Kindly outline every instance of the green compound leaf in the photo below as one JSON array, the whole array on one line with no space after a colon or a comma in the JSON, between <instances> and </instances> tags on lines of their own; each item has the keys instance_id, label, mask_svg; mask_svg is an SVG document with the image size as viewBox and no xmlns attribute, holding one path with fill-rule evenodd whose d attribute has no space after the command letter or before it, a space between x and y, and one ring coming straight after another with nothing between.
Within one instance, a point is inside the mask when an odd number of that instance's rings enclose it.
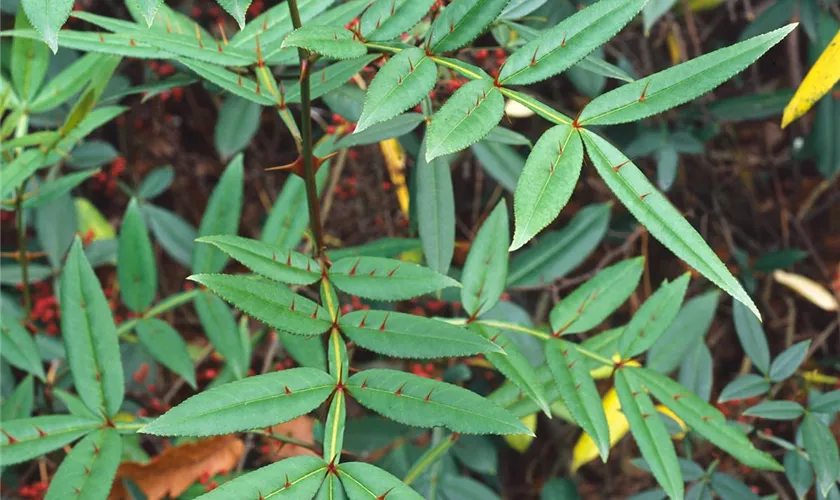
<instances>
[{"instance_id":1,"label":"green compound leaf","mask_svg":"<svg viewBox=\"0 0 840 500\"><path fill-rule=\"evenodd\" d=\"M313 500L347 500L347 496L344 488L337 474L328 474L321 484L317 494L313 497Z\"/></svg>"},{"instance_id":2,"label":"green compound leaf","mask_svg":"<svg viewBox=\"0 0 840 500\"><path fill-rule=\"evenodd\" d=\"M768 377L774 382L779 382L784 380L793 375L805 359L811 340L805 340L793 345L778 355L773 361L770 367Z\"/></svg>"},{"instance_id":3,"label":"green compound leaf","mask_svg":"<svg viewBox=\"0 0 840 500\"><path fill-rule=\"evenodd\" d=\"M792 420L798 418L804 413L804 409L800 404L793 401L767 401L767 400L749 408L743 412L743 415L773 420Z\"/></svg>"},{"instance_id":4,"label":"green compound leaf","mask_svg":"<svg viewBox=\"0 0 840 500\"><path fill-rule=\"evenodd\" d=\"M282 47L297 47L311 51L329 58L338 59L351 59L364 56L367 52L367 48L361 41L357 40L354 33L342 27L312 26L304 26L289 34L282 43Z\"/></svg>"},{"instance_id":5,"label":"green compound leaf","mask_svg":"<svg viewBox=\"0 0 840 500\"><path fill-rule=\"evenodd\" d=\"M346 293L376 300L404 300L449 287L460 287L459 283L453 279L419 265L401 261L379 257L348 257L335 262L330 268L328 274L330 281L337 287Z\"/></svg>"},{"instance_id":6,"label":"green compound leaf","mask_svg":"<svg viewBox=\"0 0 840 500\"><path fill-rule=\"evenodd\" d=\"M148 27L152 26L155 20L155 17L158 10L163 2L163 0L133 0L137 5L142 15L146 22Z\"/></svg>"},{"instance_id":7,"label":"green compound leaf","mask_svg":"<svg viewBox=\"0 0 840 500\"><path fill-rule=\"evenodd\" d=\"M502 85L521 85L533 83L546 79L561 72L581 60L610 39L640 11L647 0L603 0L569 17L512 53L501 69L498 80Z\"/></svg>"},{"instance_id":8,"label":"green compound leaf","mask_svg":"<svg viewBox=\"0 0 840 500\"><path fill-rule=\"evenodd\" d=\"M625 368L615 371L615 387L618 394L622 410L628 421L631 432L648 466L659 484L671 498L683 498L684 492L683 480L677 457L668 432L662 420L658 415L653 403L637 377Z\"/></svg>"},{"instance_id":9,"label":"green compound leaf","mask_svg":"<svg viewBox=\"0 0 840 500\"><path fill-rule=\"evenodd\" d=\"M245 18L247 10L251 3L251 0L217 0L217 3L235 19L240 29L244 29L246 21Z\"/></svg>"},{"instance_id":10,"label":"green compound leaf","mask_svg":"<svg viewBox=\"0 0 840 500\"><path fill-rule=\"evenodd\" d=\"M332 324L328 311L312 301L296 294L284 287L264 280L238 275L210 274L199 274L188 278L207 287L222 298L244 312L272 327L299 335L318 335L327 331Z\"/></svg>"},{"instance_id":11,"label":"green compound leaf","mask_svg":"<svg viewBox=\"0 0 840 500\"><path fill-rule=\"evenodd\" d=\"M837 442L830 429L814 415L809 413L805 417L802 423L802 436L805 449L808 453L812 465L816 474L818 486L821 494L827 497L830 490L840 478L840 459Z\"/></svg>"},{"instance_id":12,"label":"green compound leaf","mask_svg":"<svg viewBox=\"0 0 840 500\"><path fill-rule=\"evenodd\" d=\"M583 357L571 343L558 339L551 339L546 344L546 359L562 399L573 418L592 439L596 445L604 463L609 455L610 443L609 428L599 393Z\"/></svg>"},{"instance_id":13,"label":"green compound leaf","mask_svg":"<svg viewBox=\"0 0 840 500\"><path fill-rule=\"evenodd\" d=\"M483 78L471 81L456 91L433 117L427 131L425 157L427 162L437 157L462 150L482 139L500 122L504 112L504 100L499 90L490 79Z\"/></svg>"},{"instance_id":14,"label":"green compound leaf","mask_svg":"<svg viewBox=\"0 0 840 500\"><path fill-rule=\"evenodd\" d=\"M196 388L195 370L186 345L180 335L166 322L156 318L150 318L136 323L135 330L140 341L153 357L175 373L184 378L191 387Z\"/></svg>"},{"instance_id":15,"label":"green compound leaf","mask_svg":"<svg viewBox=\"0 0 840 500\"><path fill-rule=\"evenodd\" d=\"M376 124L361 132L347 135L336 142L334 150L361 145L374 144L390 138L397 138L409 133L415 129L424 119L423 115L419 113L405 113L384 122Z\"/></svg>"},{"instance_id":16,"label":"green compound leaf","mask_svg":"<svg viewBox=\"0 0 840 500\"><path fill-rule=\"evenodd\" d=\"M122 452L122 441L118 431L112 428L106 428L90 434L74 446L72 450L61 463L50 483L44 500L62 500L70 498L81 498L94 500L107 498L119 465Z\"/></svg>"},{"instance_id":17,"label":"green compound leaf","mask_svg":"<svg viewBox=\"0 0 840 500\"><path fill-rule=\"evenodd\" d=\"M529 155L517 184L514 196L515 231L510 251L520 248L555 219L570 198L579 177L583 162L583 146L578 135L570 125L558 125L545 132L537 142Z\"/></svg>"},{"instance_id":18,"label":"green compound leaf","mask_svg":"<svg viewBox=\"0 0 840 500\"><path fill-rule=\"evenodd\" d=\"M412 47L404 50L392 57L376 74L367 91L363 111L357 125L356 131L363 130L371 125L387 120L396 116L420 102L434 88L437 78L437 69L433 61L426 55L424 50L416 47Z\"/></svg>"},{"instance_id":19,"label":"green compound leaf","mask_svg":"<svg viewBox=\"0 0 840 500\"><path fill-rule=\"evenodd\" d=\"M201 77L238 96L250 101L266 106L271 106L276 104L276 100L266 91L259 91L257 82L251 79L216 65L199 61L184 58L179 61Z\"/></svg>"},{"instance_id":20,"label":"green compound leaf","mask_svg":"<svg viewBox=\"0 0 840 500\"><path fill-rule=\"evenodd\" d=\"M110 33L88 32L75 31L66 29L59 32L58 45L60 47L89 52L117 55L145 59L162 57L165 53L159 49L143 43L131 44L131 38L124 35L115 35ZM3 36L13 36L17 39L42 40L40 34L34 30L18 29L3 32Z\"/></svg>"},{"instance_id":21,"label":"green compound leaf","mask_svg":"<svg viewBox=\"0 0 840 500\"><path fill-rule=\"evenodd\" d=\"M346 402L344 390L337 390L330 404L330 408L325 422L323 446L323 453L325 457L328 457L331 463L338 464L340 460L343 444L346 416Z\"/></svg>"},{"instance_id":22,"label":"green compound leaf","mask_svg":"<svg viewBox=\"0 0 840 500\"><path fill-rule=\"evenodd\" d=\"M760 372L766 375L770 372L770 355L766 335L758 319L741 303L733 300L733 314L736 333L741 344L746 354Z\"/></svg>"},{"instance_id":23,"label":"green compound leaf","mask_svg":"<svg viewBox=\"0 0 840 500\"><path fill-rule=\"evenodd\" d=\"M239 153L229 164L222 175L210 198L198 229L198 236L211 236L223 234L235 234L239 226L244 188L244 178L243 155ZM220 272L228 262L228 257L218 249L208 245L194 245L192 255L192 273L213 273Z\"/></svg>"},{"instance_id":24,"label":"green compound leaf","mask_svg":"<svg viewBox=\"0 0 840 500\"><path fill-rule=\"evenodd\" d=\"M588 131L583 130L582 134L588 155L599 174L619 199L649 232L676 255L722 289L744 304L759 318L760 313L750 297L714 252L697 232L672 205L650 182L641 170L622 153L604 139Z\"/></svg>"},{"instance_id":25,"label":"green compound leaf","mask_svg":"<svg viewBox=\"0 0 840 500\"><path fill-rule=\"evenodd\" d=\"M61 329L73 380L80 397L93 412L110 417L119 411L124 395L124 380L117 334L108 304L97 277L85 256L81 241L78 236L73 243L63 269L60 287L61 317Z\"/></svg>"},{"instance_id":26,"label":"green compound leaf","mask_svg":"<svg viewBox=\"0 0 840 500\"><path fill-rule=\"evenodd\" d=\"M292 285L309 285L319 280L321 276L320 266L315 260L308 256L288 249L283 249L255 240L233 235L220 235L218 236L207 236L196 239L197 242L209 244L214 246L258 274L275 281Z\"/></svg>"},{"instance_id":27,"label":"green compound leaf","mask_svg":"<svg viewBox=\"0 0 840 500\"><path fill-rule=\"evenodd\" d=\"M204 500L256 499L261 497L265 499L285 499L292 500L313 498L327 473L327 464L322 458L313 456L295 456L277 462L240 476L219 486L200 497Z\"/></svg>"},{"instance_id":28,"label":"green compound leaf","mask_svg":"<svg viewBox=\"0 0 840 500\"><path fill-rule=\"evenodd\" d=\"M471 328L479 333L505 351L501 352L489 352L484 354L488 361L512 383L521 389L523 393L535 401L546 415L551 418L550 408L541 384L534 368L514 341L498 329L472 322Z\"/></svg>"},{"instance_id":29,"label":"green compound leaf","mask_svg":"<svg viewBox=\"0 0 840 500\"><path fill-rule=\"evenodd\" d=\"M420 500L424 498L398 478L387 472L373 465L361 462L352 462L340 466L337 472L348 498L352 500L372 500L383 499L387 497L396 500Z\"/></svg>"},{"instance_id":30,"label":"green compound leaf","mask_svg":"<svg viewBox=\"0 0 840 500\"><path fill-rule=\"evenodd\" d=\"M638 257L623 261L604 269L554 306L550 314L550 324L555 335L561 335L579 333L592 329L599 324L614 311L630 296L637 286L644 268L644 257Z\"/></svg>"},{"instance_id":31,"label":"green compound leaf","mask_svg":"<svg viewBox=\"0 0 840 500\"><path fill-rule=\"evenodd\" d=\"M768 454L755 448L743 432L729 425L721 412L674 380L653 370L645 368L633 368L623 370L631 373L641 381L654 397L670 409L693 430L747 466L765 470L783 471L783 467Z\"/></svg>"},{"instance_id":32,"label":"green compound leaf","mask_svg":"<svg viewBox=\"0 0 840 500\"><path fill-rule=\"evenodd\" d=\"M202 326L207 336L218 351L225 359L237 379L245 376L247 369L244 349L237 332L236 322L231 310L222 299L210 292L202 291L195 297L194 304Z\"/></svg>"},{"instance_id":33,"label":"green compound leaf","mask_svg":"<svg viewBox=\"0 0 840 500\"><path fill-rule=\"evenodd\" d=\"M422 154L417 154L415 179L416 193L415 198L417 227L426 263L430 268L445 275L449 270L454 252L455 240L455 203L449 159L446 155L427 162ZM425 151L425 140L421 144L420 152Z\"/></svg>"},{"instance_id":34,"label":"green compound leaf","mask_svg":"<svg viewBox=\"0 0 840 500\"><path fill-rule=\"evenodd\" d=\"M467 329L437 320L408 314L386 311L365 310L352 312L339 318L338 324L342 332L353 341L364 348L385 355L403 358L438 358L454 356L466 356L487 352L503 352L498 346Z\"/></svg>"},{"instance_id":35,"label":"green compound leaf","mask_svg":"<svg viewBox=\"0 0 840 500\"><path fill-rule=\"evenodd\" d=\"M120 229L119 237L117 274L120 287L121 299L130 310L137 313L142 312L150 306L155 297L157 286L157 271L154 257L154 253L148 231L136 199L132 198L125 213Z\"/></svg>"},{"instance_id":36,"label":"green compound leaf","mask_svg":"<svg viewBox=\"0 0 840 500\"><path fill-rule=\"evenodd\" d=\"M814 412L821 413L832 413L840 411L840 389L817 395L811 398L809 405L809 409Z\"/></svg>"},{"instance_id":37,"label":"green compound leaf","mask_svg":"<svg viewBox=\"0 0 840 500\"><path fill-rule=\"evenodd\" d=\"M347 390L360 404L392 420L408 425L426 427L442 427L465 434L532 434L530 430L509 412L475 393L457 386L398 371L383 369L370 369L357 373L348 380Z\"/></svg>"},{"instance_id":38,"label":"green compound leaf","mask_svg":"<svg viewBox=\"0 0 840 500\"><path fill-rule=\"evenodd\" d=\"M619 352L623 359L632 358L650 349L665 332L679 313L690 279L690 273L685 273L673 282L664 284L642 304L622 332L619 342Z\"/></svg>"},{"instance_id":39,"label":"green compound leaf","mask_svg":"<svg viewBox=\"0 0 840 500\"><path fill-rule=\"evenodd\" d=\"M606 233L610 218L610 208L608 204L594 204L581 209L565 227L556 231L548 231L531 247L517 253L511 258L507 286L512 287L525 287L546 285L569 272L582 263L601 241Z\"/></svg>"},{"instance_id":40,"label":"green compound leaf","mask_svg":"<svg viewBox=\"0 0 840 500\"><path fill-rule=\"evenodd\" d=\"M363 14L360 21L360 32L366 41L384 41L393 40L409 30L427 14L434 3L434 0L375 0Z\"/></svg>"},{"instance_id":41,"label":"green compound leaf","mask_svg":"<svg viewBox=\"0 0 840 500\"><path fill-rule=\"evenodd\" d=\"M465 312L472 317L477 317L493 308L498 301L505 287L508 273L508 264L509 256L507 248L510 237L509 231L508 214L505 202L503 198L483 223L472 243L464 265L462 276L463 286L461 293L461 299Z\"/></svg>"},{"instance_id":42,"label":"green compound leaf","mask_svg":"<svg viewBox=\"0 0 840 500\"><path fill-rule=\"evenodd\" d=\"M720 293L718 290L711 290L687 301L660 339L650 348L645 361L646 367L665 373L672 372L688 359L699 344L704 342L704 338L714 318Z\"/></svg>"},{"instance_id":43,"label":"green compound leaf","mask_svg":"<svg viewBox=\"0 0 840 500\"><path fill-rule=\"evenodd\" d=\"M457 50L478 37L496 19L510 0L456 0L446 6L432 24L429 30L429 48L434 53L442 53Z\"/></svg>"},{"instance_id":44,"label":"green compound leaf","mask_svg":"<svg viewBox=\"0 0 840 500\"><path fill-rule=\"evenodd\" d=\"M17 384L12 392L6 397L4 397L2 406L0 406L0 420L4 422L28 417L32 412L34 401L34 379L32 375L27 375L22 381Z\"/></svg>"},{"instance_id":45,"label":"green compound leaf","mask_svg":"<svg viewBox=\"0 0 840 500\"><path fill-rule=\"evenodd\" d=\"M22 0L21 4L25 12L28 19L34 28L42 35L43 39L55 54L58 49L58 33L63 24L66 22L73 7L73 0Z\"/></svg>"},{"instance_id":46,"label":"green compound leaf","mask_svg":"<svg viewBox=\"0 0 840 500\"><path fill-rule=\"evenodd\" d=\"M747 374L737 378L724 387L719 396L718 402L723 402L744 399L767 393L770 389L770 382L764 377L753 374Z\"/></svg>"},{"instance_id":47,"label":"green compound leaf","mask_svg":"<svg viewBox=\"0 0 840 500\"><path fill-rule=\"evenodd\" d=\"M121 33L113 36L121 36L127 40L129 46L140 44L144 44L158 49L169 57L176 56L223 66L247 66L257 62L257 53L230 46L223 46L220 41L213 38L208 39L200 35L193 35L179 34L160 31L141 29L136 31Z\"/></svg>"},{"instance_id":48,"label":"green compound leaf","mask_svg":"<svg viewBox=\"0 0 840 500\"><path fill-rule=\"evenodd\" d=\"M311 368L294 368L250 377L213 388L191 397L141 429L142 433L172 436L205 436L226 434L270 426L291 420L312 410L322 403L335 388L336 380L326 372Z\"/></svg>"},{"instance_id":49,"label":"green compound leaf","mask_svg":"<svg viewBox=\"0 0 840 500\"><path fill-rule=\"evenodd\" d=\"M741 71L757 59L794 29L797 24L792 24L784 27L699 57L623 86L597 97L584 108L577 121L581 125L607 125L636 121L687 102L706 93Z\"/></svg>"},{"instance_id":50,"label":"green compound leaf","mask_svg":"<svg viewBox=\"0 0 840 500\"><path fill-rule=\"evenodd\" d=\"M0 438L0 464L4 467L33 459L72 442L82 436L102 425L101 420L85 416L65 415L50 415L44 416L5 421L1 424L2 434Z\"/></svg>"},{"instance_id":51,"label":"green compound leaf","mask_svg":"<svg viewBox=\"0 0 840 500\"><path fill-rule=\"evenodd\" d=\"M5 360L12 365L33 374L43 381L46 377L39 349L33 337L25 327L9 314L4 312L0 317L0 342L2 342L2 349L0 353Z\"/></svg>"}]
</instances>

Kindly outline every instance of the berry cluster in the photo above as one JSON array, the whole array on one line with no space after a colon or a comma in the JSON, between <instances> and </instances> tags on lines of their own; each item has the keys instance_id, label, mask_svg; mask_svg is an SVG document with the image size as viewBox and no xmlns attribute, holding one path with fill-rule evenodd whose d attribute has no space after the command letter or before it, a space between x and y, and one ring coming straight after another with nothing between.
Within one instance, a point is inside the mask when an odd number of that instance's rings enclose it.
<instances>
[{"instance_id":1,"label":"berry cluster","mask_svg":"<svg viewBox=\"0 0 840 500\"><path fill-rule=\"evenodd\" d=\"M30 320L34 322L39 322L47 334L54 336L58 334L59 330L60 311L57 299L53 293L53 288L50 283L44 282L40 282L32 284L33 298L33 304L30 313ZM22 284L18 286L22 289Z\"/></svg>"},{"instance_id":2,"label":"berry cluster","mask_svg":"<svg viewBox=\"0 0 840 500\"><path fill-rule=\"evenodd\" d=\"M104 191L106 195L111 195L115 193L117 189L117 181L126 168L126 160L122 157L118 157L112 160L108 168L104 169L93 176L95 189Z\"/></svg>"},{"instance_id":3,"label":"berry cluster","mask_svg":"<svg viewBox=\"0 0 840 500\"><path fill-rule=\"evenodd\" d=\"M18 491L18 494L21 498L35 500L39 500L43 498L46 491L50 483L43 481L21 486Z\"/></svg>"}]
</instances>

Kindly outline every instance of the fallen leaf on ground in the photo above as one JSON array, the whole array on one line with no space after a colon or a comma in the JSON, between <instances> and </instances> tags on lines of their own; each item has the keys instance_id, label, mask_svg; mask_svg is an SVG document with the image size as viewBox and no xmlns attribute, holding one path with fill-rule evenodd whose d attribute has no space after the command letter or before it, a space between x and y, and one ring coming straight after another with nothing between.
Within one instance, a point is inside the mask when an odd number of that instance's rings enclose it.
<instances>
[{"instance_id":1,"label":"fallen leaf on ground","mask_svg":"<svg viewBox=\"0 0 840 500\"><path fill-rule=\"evenodd\" d=\"M233 435L228 435L203 439L168 448L149 462L144 464L132 462L122 463L119 467L113 488L109 500L127 500L131 498L122 483L122 479L130 479L143 491L148 500L159 500L165 498L176 498L204 475L210 476L230 470L237 465L244 451L245 446L242 440Z\"/></svg>"},{"instance_id":2,"label":"fallen leaf on ground","mask_svg":"<svg viewBox=\"0 0 840 500\"><path fill-rule=\"evenodd\" d=\"M793 273L780 270L776 270L773 274L774 279L779 283L791 289L815 305L827 311L834 311L838 310L838 303L836 298L823 286L809 278Z\"/></svg>"}]
</instances>

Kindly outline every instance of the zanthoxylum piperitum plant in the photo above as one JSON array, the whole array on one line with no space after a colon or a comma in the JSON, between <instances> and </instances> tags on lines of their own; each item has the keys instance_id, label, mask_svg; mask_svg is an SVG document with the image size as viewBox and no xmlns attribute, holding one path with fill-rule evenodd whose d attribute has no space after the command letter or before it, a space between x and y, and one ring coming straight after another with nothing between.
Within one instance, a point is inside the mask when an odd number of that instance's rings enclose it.
<instances>
[{"instance_id":1,"label":"zanthoxylum piperitum plant","mask_svg":"<svg viewBox=\"0 0 840 500\"><path fill-rule=\"evenodd\" d=\"M510 0L455 0L434 18L426 31L411 31L428 13L435 0L353 0L328 10L329 0L290 0L245 23L246 2L219 0L243 28L236 36L219 41L161 8L161 1L141 1L138 5L152 31L136 23L83 12L73 14L107 32L59 30L70 10L31 0L21 2L35 31L23 28L2 34L45 41L51 46L137 58L172 59L227 92L262 105L275 107L295 139L299 158L285 168L303 179L314 247L312 256L226 233L200 237L193 258L222 261L189 278L249 315L277 330L301 337L326 337L328 370L303 367L244 378L200 392L139 429L142 433L166 436L205 436L259 430L303 415L326 403L322 456L301 456L283 460L236 478L201 497L206 499L331 498L342 490L350 499L419 498L409 484L462 434L531 434L519 418L561 400L571 418L591 437L605 461L610 451L610 432L591 371L606 367L643 458L664 491L675 499L685 495L679 462L663 421L655 417L654 399L660 401L697 433L748 466L781 471L781 466L707 402L672 379L633 360L655 345L679 311L689 282L688 274L664 284L645 302L615 340L617 359L567 339L597 326L630 296L643 273L643 258L630 259L604 269L553 307L548 332L483 317L497 303L508 281L508 254L526 245L556 218L571 196L586 157L610 189L649 232L684 261L759 316L754 302L706 243L633 162L593 128L641 120L699 97L744 69L792 31L794 24L744 41L621 86L592 100L571 119L520 89L558 75L608 41L640 12L646 0L601 0L549 28L511 54L494 75L451 56L491 27ZM425 122L424 140L415 168L428 169L485 137L502 120L506 99L519 103L553 124L535 144L515 187L512 243L507 205L501 200L482 225L467 256L461 282L424 266L381 257L355 256L327 259L316 175L336 150L379 136L399 122L406 133ZM47 498L64 498L69 484L82 498L106 498L120 452L119 432L136 432L138 427L114 422L124 396L117 332L95 276L77 240L61 272L62 327L74 384L81 398L70 414L9 421L3 424L3 465L25 461L84 437L61 464ZM403 424L449 430L403 480L367 463L342 461L347 401L351 398L371 410ZM346 341L384 356L413 359L484 355L510 382L487 398L454 385L391 369L351 370ZM319 156L315 156L311 101L336 87L377 58L386 60L369 86L355 133L339 141L327 141ZM466 318L432 319L392 311L358 310L342 315L339 292L379 301L403 300L459 286ZM442 68L469 78L437 111L429 98ZM546 367L535 369L508 336L522 332L544 340ZM286 89L269 68L277 64L299 67L299 82ZM219 274L225 253L254 272L249 275ZM318 302L288 288L318 286ZM135 204L124 224L140 224ZM135 297L141 310L149 306L149 297ZM420 103L423 115L402 114ZM300 104L299 123L288 108ZM136 243L147 250L148 235Z\"/></svg>"}]
</instances>

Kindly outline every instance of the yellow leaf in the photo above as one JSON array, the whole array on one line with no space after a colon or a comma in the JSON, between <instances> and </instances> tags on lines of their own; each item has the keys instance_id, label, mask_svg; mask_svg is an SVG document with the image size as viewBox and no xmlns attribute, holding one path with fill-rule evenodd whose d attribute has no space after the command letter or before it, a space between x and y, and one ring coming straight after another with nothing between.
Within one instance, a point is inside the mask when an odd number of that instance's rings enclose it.
<instances>
[{"instance_id":1,"label":"yellow leaf","mask_svg":"<svg viewBox=\"0 0 840 500\"><path fill-rule=\"evenodd\" d=\"M827 311L834 311L838 310L838 303L836 298L824 287L818 283L810 279L800 275L780 270L776 270L773 274L774 279L779 283L791 289L815 305Z\"/></svg>"},{"instance_id":2,"label":"yellow leaf","mask_svg":"<svg viewBox=\"0 0 840 500\"><path fill-rule=\"evenodd\" d=\"M671 409L664 405L660 404L655 407L659 412L667 416L673 420L679 425L683 432L678 434L672 435L672 438L677 439L681 439L685 437L685 433L688 429L684 421L671 411Z\"/></svg>"},{"instance_id":3,"label":"yellow leaf","mask_svg":"<svg viewBox=\"0 0 840 500\"><path fill-rule=\"evenodd\" d=\"M78 230L84 237L90 230L93 235L93 241L112 239L116 238L116 233L113 227L109 224L107 220L97 208L85 198L75 198L75 204L78 220Z\"/></svg>"},{"instance_id":4,"label":"yellow leaf","mask_svg":"<svg viewBox=\"0 0 840 500\"><path fill-rule=\"evenodd\" d=\"M723 3L723 0L689 0L688 5L690 10L694 12L709 10L714 8L718 6Z\"/></svg>"},{"instance_id":5,"label":"yellow leaf","mask_svg":"<svg viewBox=\"0 0 840 500\"><path fill-rule=\"evenodd\" d=\"M629 425L627 419L621 411L621 407L616 390L612 388L602 397L602 404L607 420L609 430L610 442L610 449L629 431ZM572 472L576 472L579 467L600 456L597 447L588 434L583 433L573 448L573 455L571 467Z\"/></svg>"},{"instance_id":6,"label":"yellow leaf","mask_svg":"<svg viewBox=\"0 0 840 500\"><path fill-rule=\"evenodd\" d=\"M409 205L409 195L404 174L405 162L405 154L400 144L396 138L380 141L380 148L383 154L391 182L396 193L399 204L402 211L405 215L408 215Z\"/></svg>"},{"instance_id":7,"label":"yellow leaf","mask_svg":"<svg viewBox=\"0 0 840 500\"><path fill-rule=\"evenodd\" d=\"M793 97L784 110L781 126L783 128L804 114L832 88L840 79L840 29L811 68L798 88Z\"/></svg>"},{"instance_id":8,"label":"yellow leaf","mask_svg":"<svg viewBox=\"0 0 840 500\"><path fill-rule=\"evenodd\" d=\"M397 258L402 261L414 263L421 264L423 256L422 251L423 250L419 249L410 250L400 253Z\"/></svg>"},{"instance_id":9,"label":"yellow leaf","mask_svg":"<svg viewBox=\"0 0 840 500\"><path fill-rule=\"evenodd\" d=\"M681 51L680 44L672 30L668 34L666 38L668 50L672 65L676 65L683 62L683 56Z\"/></svg>"},{"instance_id":10,"label":"yellow leaf","mask_svg":"<svg viewBox=\"0 0 840 500\"><path fill-rule=\"evenodd\" d=\"M611 449L629 430L629 424L623 412L615 389L611 388L602 398L602 404L608 424ZM588 434L582 433L574 447L571 468L573 473L583 465L600 456L598 448ZM677 439L682 439L687 428L684 422L669 409L663 405L657 405L656 409L678 423L684 432L671 437Z\"/></svg>"},{"instance_id":11,"label":"yellow leaf","mask_svg":"<svg viewBox=\"0 0 840 500\"><path fill-rule=\"evenodd\" d=\"M840 378L832 376L826 375L817 370L813 370L808 372L803 373L802 376L806 381L812 384L817 384L836 385Z\"/></svg>"},{"instance_id":12,"label":"yellow leaf","mask_svg":"<svg viewBox=\"0 0 840 500\"><path fill-rule=\"evenodd\" d=\"M520 453L524 453L528 448L533 440L535 436L524 434L516 434L514 435L505 435L504 438L506 441L512 448ZM537 414L536 413L525 416L521 420L533 434L535 432L537 421Z\"/></svg>"}]
</instances>

